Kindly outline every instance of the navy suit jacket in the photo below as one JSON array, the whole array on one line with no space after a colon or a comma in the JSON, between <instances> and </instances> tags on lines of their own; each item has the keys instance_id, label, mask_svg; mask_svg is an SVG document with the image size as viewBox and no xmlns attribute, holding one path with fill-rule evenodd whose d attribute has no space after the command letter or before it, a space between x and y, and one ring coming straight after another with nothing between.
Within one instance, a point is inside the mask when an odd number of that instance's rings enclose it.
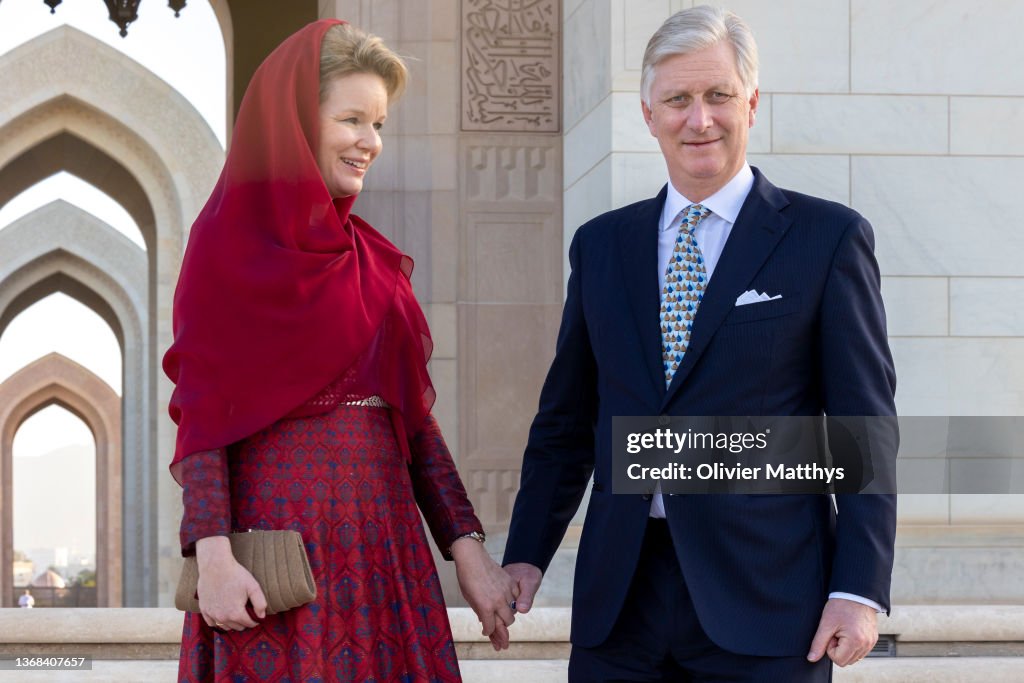
<instances>
[{"instance_id":1,"label":"navy suit jacket","mask_svg":"<svg viewBox=\"0 0 1024 683\"><path fill-rule=\"evenodd\" d=\"M569 249L571 272L555 356L546 379L524 457L520 488L513 511L504 563L527 562L546 570L593 474L593 487L578 550L573 596L572 643L587 648L605 641L624 603L637 563L651 504L650 496L611 494L613 415L894 415L895 374L889 348L871 227L863 217L846 206L774 187L756 168L753 187L738 216L696 315L689 348L669 387L665 387L660 348L657 234L665 194L601 215L579 228ZM665 495L664 503L676 553L700 621L711 640L729 651L758 656L805 656L830 591L843 591L869 598L888 608L896 521L895 495L850 494L837 496L838 516L828 495ZM751 289L783 298L736 308L737 296Z\"/></svg>"}]
</instances>

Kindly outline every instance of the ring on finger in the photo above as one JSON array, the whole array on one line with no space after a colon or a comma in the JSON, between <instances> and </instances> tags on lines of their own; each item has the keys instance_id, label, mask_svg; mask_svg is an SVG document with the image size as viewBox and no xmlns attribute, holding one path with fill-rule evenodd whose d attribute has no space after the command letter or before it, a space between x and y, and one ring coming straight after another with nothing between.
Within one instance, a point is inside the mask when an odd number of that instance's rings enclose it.
<instances>
[{"instance_id":1,"label":"ring on finger","mask_svg":"<svg viewBox=\"0 0 1024 683\"><path fill-rule=\"evenodd\" d=\"M513 600L508 603L510 610L514 612L516 610L517 602L516 600Z\"/></svg>"}]
</instances>

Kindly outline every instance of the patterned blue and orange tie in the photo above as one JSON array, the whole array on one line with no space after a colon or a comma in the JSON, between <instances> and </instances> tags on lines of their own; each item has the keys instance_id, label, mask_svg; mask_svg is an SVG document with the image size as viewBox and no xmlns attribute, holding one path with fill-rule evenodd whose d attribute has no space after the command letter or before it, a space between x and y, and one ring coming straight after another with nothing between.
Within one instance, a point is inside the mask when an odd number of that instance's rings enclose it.
<instances>
[{"instance_id":1,"label":"patterned blue and orange tie","mask_svg":"<svg viewBox=\"0 0 1024 683\"><path fill-rule=\"evenodd\" d=\"M693 204L680 212L681 220L675 245L666 271L665 284L661 293L660 319L661 323L663 360L666 386L670 384L676 371L681 364L689 342L694 318L704 293L708 280L703 257L696 240L694 232L699 222L710 214L710 210L699 204Z\"/></svg>"}]
</instances>

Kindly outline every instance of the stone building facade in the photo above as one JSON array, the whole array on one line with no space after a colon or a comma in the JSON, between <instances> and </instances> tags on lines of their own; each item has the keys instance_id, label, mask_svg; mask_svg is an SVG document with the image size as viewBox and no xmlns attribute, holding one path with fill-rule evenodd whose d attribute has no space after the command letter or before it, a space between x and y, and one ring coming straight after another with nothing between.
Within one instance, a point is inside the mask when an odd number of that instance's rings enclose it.
<instances>
[{"instance_id":1,"label":"stone building facade","mask_svg":"<svg viewBox=\"0 0 1024 683\"><path fill-rule=\"evenodd\" d=\"M417 261L413 284L431 323L435 346L431 369L438 395L435 411L498 556L518 484L519 460L557 332L565 279L567 243L576 227L593 215L656 193L667 178L663 161L639 114L639 64L647 38L670 13L694 3L679 0L211 0L223 32L229 72L225 90L229 120L253 69L281 39L316 17L340 17L381 36L410 60L411 86L388 121L384 149L355 208ZM1016 302L1024 288L1024 239L1016 228L1016 187L1024 171L1024 72L1008 67L1024 55L1014 27L1024 26L1024 4L992 0L966 9L953 0L892 3L879 0L735 0L727 4L751 23L761 49L761 108L751 136L750 160L779 185L852 205L874 223L903 414L1024 414L1024 321ZM115 198L133 217L145 237L145 252L75 208L58 201L0 230L0 333L17 314L52 292L63 291L96 311L115 330L124 358L123 395L114 407L86 371L60 358L45 358L0 385L0 567L11 567L10 442L21 421L47 404L63 404L104 435L97 538L110 568L100 603L111 606L170 606L178 568L179 489L167 473L175 433L166 411L171 389L158 364L171 339L171 298L189 228L215 182L224 154L214 135L189 102L143 68L83 33L58 28L0 57L0 205L59 169L73 172ZM933 495L901 499L895 602L1011 602L1024 600L1024 498ZM568 604L579 514L545 582L539 604ZM447 593L458 604L449 565L444 568Z\"/></svg>"}]
</instances>

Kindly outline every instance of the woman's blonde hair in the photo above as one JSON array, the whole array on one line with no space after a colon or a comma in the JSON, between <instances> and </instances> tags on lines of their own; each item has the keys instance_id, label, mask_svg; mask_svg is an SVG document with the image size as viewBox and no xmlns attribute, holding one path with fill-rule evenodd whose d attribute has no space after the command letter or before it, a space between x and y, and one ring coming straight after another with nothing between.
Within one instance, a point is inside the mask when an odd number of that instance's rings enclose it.
<instances>
[{"instance_id":1,"label":"woman's blonde hair","mask_svg":"<svg viewBox=\"0 0 1024 683\"><path fill-rule=\"evenodd\" d=\"M380 37L365 32L349 24L333 25L323 36L321 48L320 71L320 101L326 99L328 87L333 80L355 73L369 73L379 76L384 82L390 102L396 100L404 90L407 77L407 69L401 58L383 43Z\"/></svg>"}]
</instances>

